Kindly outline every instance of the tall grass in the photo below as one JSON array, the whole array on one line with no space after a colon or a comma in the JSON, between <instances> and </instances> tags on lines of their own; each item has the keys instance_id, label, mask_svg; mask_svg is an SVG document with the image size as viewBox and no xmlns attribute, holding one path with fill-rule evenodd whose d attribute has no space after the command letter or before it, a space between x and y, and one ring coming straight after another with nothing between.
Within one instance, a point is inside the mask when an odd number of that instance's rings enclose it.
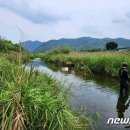
<instances>
[{"instance_id":1,"label":"tall grass","mask_svg":"<svg viewBox=\"0 0 130 130\"><path fill-rule=\"evenodd\" d=\"M108 75L117 77L118 75L118 71L123 61L124 63L124 61L128 62L129 70L130 68L130 54L127 50L127 52L110 51L108 52L76 52L71 52L70 54L52 55L48 55L45 57L43 57L47 60L57 61L63 63L64 63L69 60L73 62L76 66L78 69L83 68L88 68L93 72L99 73L103 73Z\"/></svg>"},{"instance_id":2,"label":"tall grass","mask_svg":"<svg viewBox=\"0 0 130 130\"><path fill-rule=\"evenodd\" d=\"M69 54L70 53L72 49L68 47L60 47L62 48L57 48L53 49L47 53L50 55L61 54Z\"/></svg>"},{"instance_id":3,"label":"tall grass","mask_svg":"<svg viewBox=\"0 0 130 130\"><path fill-rule=\"evenodd\" d=\"M0 54L0 109L0 129L3 130L76 130L81 129L92 128L90 124L94 121L88 116L86 117L81 114L80 115L76 114L69 108L61 91L60 90L62 86L59 85L55 79L53 79L46 74L44 73L40 73L32 69L28 72L19 66L14 62L9 62L7 54Z\"/></svg>"},{"instance_id":4,"label":"tall grass","mask_svg":"<svg viewBox=\"0 0 130 130\"><path fill-rule=\"evenodd\" d=\"M42 58L47 54L45 53L33 53L24 51L20 53L22 53L22 58L21 63L23 64L27 62L32 59L38 58ZM7 60L10 60L8 61L13 62L18 63L19 61L19 54L20 56L19 52L13 51L7 51L9 52L0 53L0 55L7 58Z\"/></svg>"}]
</instances>

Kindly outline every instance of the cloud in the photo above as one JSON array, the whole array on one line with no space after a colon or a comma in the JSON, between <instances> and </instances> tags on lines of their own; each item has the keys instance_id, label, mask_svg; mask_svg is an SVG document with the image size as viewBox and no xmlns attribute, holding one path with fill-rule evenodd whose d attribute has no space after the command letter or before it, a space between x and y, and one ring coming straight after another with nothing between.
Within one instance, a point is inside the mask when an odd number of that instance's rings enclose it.
<instances>
[{"instance_id":1,"label":"cloud","mask_svg":"<svg viewBox=\"0 0 130 130\"><path fill-rule=\"evenodd\" d=\"M46 41L52 39L57 39L67 37L80 37L84 36L99 37L124 37L129 38L130 31L129 28L130 24L129 20L130 16L130 0L74 0L53 0L55 1L49 0L0 0L0 17L1 15L0 23L0 34L5 34L6 37L10 38L10 40L17 40L17 32L12 30L11 26L17 25L26 33L28 37L26 39Z\"/></svg>"},{"instance_id":2,"label":"cloud","mask_svg":"<svg viewBox=\"0 0 130 130\"><path fill-rule=\"evenodd\" d=\"M30 4L24 1L19 2L21 3L17 3L16 1L12 0L10 2L8 1L9 2L4 2L0 1L0 7L5 8L11 11L12 11L17 14L25 18L26 19L27 19L36 24L47 24L49 23L56 22L63 19L62 17L58 16L59 15L50 14L47 12L39 9L39 10L31 8L29 5Z\"/></svg>"},{"instance_id":3,"label":"cloud","mask_svg":"<svg viewBox=\"0 0 130 130\"><path fill-rule=\"evenodd\" d=\"M85 26L81 27L80 31L85 33L89 35L93 35L94 37L98 37L96 36L102 35L102 34L98 26Z\"/></svg>"},{"instance_id":4,"label":"cloud","mask_svg":"<svg viewBox=\"0 0 130 130\"><path fill-rule=\"evenodd\" d=\"M112 22L113 23L120 24L125 23L125 20L122 18L123 19L119 18L115 18L117 19L113 19Z\"/></svg>"},{"instance_id":5,"label":"cloud","mask_svg":"<svg viewBox=\"0 0 130 130\"><path fill-rule=\"evenodd\" d=\"M126 15L127 18L130 18L130 12L127 12Z\"/></svg>"}]
</instances>

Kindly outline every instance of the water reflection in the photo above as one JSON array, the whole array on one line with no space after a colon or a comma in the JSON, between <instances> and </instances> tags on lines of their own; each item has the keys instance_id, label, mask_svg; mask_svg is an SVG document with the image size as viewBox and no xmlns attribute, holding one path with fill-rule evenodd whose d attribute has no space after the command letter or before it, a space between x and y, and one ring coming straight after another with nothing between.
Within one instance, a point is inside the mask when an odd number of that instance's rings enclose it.
<instances>
[{"instance_id":1,"label":"water reflection","mask_svg":"<svg viewBox=\"0 0 130 130\"><path fill-rule=\"evenodd\" d=\"M127 109L128 109L130 102L129 98L128 100L129 96L128 94L124 95L120 94L118 100L116 108L117 108L118 118L124 118L124 114Z\"/></svg>"},{"instance_id":2,"label":"water reflection","mask_svg":"<svg viewBox=\"0 0 130 130\"><path fill-rule=\"evenodd\" d=\"M71 107L77 111L80 111L82 106L86 107L89 111L94 112L98 112L100 113L102 117L100 121L100 126L95 130L124 130L124 126L120 125L107 125L107 119L111 117L116 118L117 116L117 111L118 113L118 117L122 118L124 117L124 113L127 115L125 115L127 118L129 114L130 116L130 111L125 111L128 109L130 101L128 100L128 96L121 96L120 94L118 99L119 86L119 82L116 80L109 77L109 78L106 77L102 75L94 75L94 77L90 76L90 77L81 71L82 72L77 74L78 73L74 69L70 69L73 70L69 72L64 72L66 73L61 72L63 67L62 65L59 69L58 66L51 64L46 65L38 59L36 59L26 65L27 68L29 68L33 65L38 71L44 72L50 75L65 85L65 88L71 86L71 94L69 98L69 100ZM76 74L71 74L74 73L72 71L77 73Z\"/></svg>"}]
</instances>

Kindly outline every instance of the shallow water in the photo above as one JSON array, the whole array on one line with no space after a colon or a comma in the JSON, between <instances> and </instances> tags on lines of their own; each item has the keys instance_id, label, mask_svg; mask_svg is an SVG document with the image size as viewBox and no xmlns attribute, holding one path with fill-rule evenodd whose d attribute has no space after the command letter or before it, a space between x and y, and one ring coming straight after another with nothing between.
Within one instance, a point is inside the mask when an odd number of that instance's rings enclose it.
<instances>
[{"instance_id":1,"label":"shallow water","mask_svg":"<svg viewBox=\"0 0 130 130\"><path fill-rule=\"evenodd\" d=\"M70 74L66 74L57 70L54 70L50 68L47 66L37 58L37 59L34 60L28 63L25 67L29 69L32 65L33 66L39 71L47 73L62 83L67 88L71 87L71 92L69 102L72 108L77 111L80 111L82 107L86 107L88 111L92 112L93 113L98 112L101 114L100 125L95 129L98 130L127 130L127 128L125 128L125 125L107 125L107 122L108 118L117 118L118 116L128 118L130 117L130 110L128 106L126 105L129 99L128 97L120 97L119 99L119 85L118 80L106 77L102 75L99 76L97 75L92 78L82 75ZM117 102L118 104L118 111L117 108Z\"/></svg>"}]
</instances>

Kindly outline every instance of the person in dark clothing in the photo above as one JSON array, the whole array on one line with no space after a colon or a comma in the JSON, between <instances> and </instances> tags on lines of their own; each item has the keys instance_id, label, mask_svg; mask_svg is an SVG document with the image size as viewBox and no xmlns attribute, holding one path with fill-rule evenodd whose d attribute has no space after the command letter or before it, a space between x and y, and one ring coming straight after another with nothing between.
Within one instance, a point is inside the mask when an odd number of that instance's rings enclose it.
<instances>
[{"instance_id":1,"label":"person in dark clothing","mask_svg":"<svg viewBox=\"0 0 130 130\"><path fill-rule=\"evenodd\" d=\"M126 96L129 92L128 85L128 81L130 81L130 80L127 68L128 64L127 66L127 62L124 62L122 65L122 66L119 71L120 85L120 94L123 95L124 95L124 90L125 92Z\"/></svg>"}]
</instances>

